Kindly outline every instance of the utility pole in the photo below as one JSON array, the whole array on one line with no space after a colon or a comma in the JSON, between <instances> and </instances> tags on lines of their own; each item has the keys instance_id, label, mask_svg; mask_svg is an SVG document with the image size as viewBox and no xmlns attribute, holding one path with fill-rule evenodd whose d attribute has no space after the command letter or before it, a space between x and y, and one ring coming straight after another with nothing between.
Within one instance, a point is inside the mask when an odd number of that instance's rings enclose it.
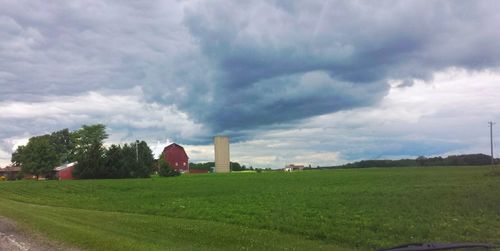
<instances>
[{"instance_id":1,"label":"utility pole","mask_svg":"<svg viewBox=\"0 0 500 251\"><path fill-rule=\"evenodd\" d=\"M493 146L493 126L495 123L491 121L489 122L488 122L490 129L490 141L491 157L491 163L493 167L495 165L494 161Z\"/></svg>"},{"instance_id":2,"label":"utility pole","mask_svg":"<svg viewBox=\"0 0 500 251\"><path fill-rule=\"evenodd\" d=\"M138 141L137 139L135 143L136 156L136 160L138 163Z\"/></svg>"}]
</instances>

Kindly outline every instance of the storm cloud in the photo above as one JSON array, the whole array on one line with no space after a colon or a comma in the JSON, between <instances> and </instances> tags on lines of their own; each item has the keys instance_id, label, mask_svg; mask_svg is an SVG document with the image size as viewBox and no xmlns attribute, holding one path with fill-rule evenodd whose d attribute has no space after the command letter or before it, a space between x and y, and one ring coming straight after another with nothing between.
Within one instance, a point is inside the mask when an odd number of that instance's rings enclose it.
<instances>
[{"instance_id":1,"label":"storm cloud","mask_svg":"<svg viewBox=\"0 0 500 251\"><path fill-rule=\"evenodd\" d=\"M251 1L97 1L43 2L2 0L0 11L0 99L3 106L1 138L12 146L12 137L20 137L90 122L109 122L112 129L124 129L149 135L167 133L179 141L190 143L207 143L215 133L230 134L235 141L249 140L260 132L282 128L292 128L297 124L317 116L377 105L390 93L392 81L400 82L399 87L410 87L417 81L431 82L434 75L452 68L471 72L489 70L497 73L500 65L500 33L497 26L500 22L498 1L278 1L271 0ZM67 113L40 107L54 105L62 96L63 102L73 99L92 102L92 97L106 97L116 105L105 105L100 109L68 109ZM121 104L142 107L147 118L129 118L118 108ZM39 109L39 116L23 115L23 109ZM160 124L176 120L174 125L187 128L162 128ZM169 111L163 116L151 110ZM141 119L148 122L137 124Z\"/></svg>"},{"instance_id":2,"label":"storm cloud","mask_svg":"<svg viewBox=\"0 0 500 251\"><path fill-rule=\"evenodd\" d=\"M188 10L185 19L192 35L198 39L204 55L208 55L216 67L215 91L213 95L217 102L211 106L215 108L203 120L219 130L271 124L373 104L387 94L389 79L406 79L405 83L412 79L429 79L433 73L451 67L457 67L474 70L496 67L500 64L500 48L494 45L500 42L500 35L494 24L500 22L492 1L466 4L451 1L415 2L382 1L372 2L318 1L306 1L289 4L268 1L264 2L231 2L205 3ZM201 113L195 106L195 112Z\"/></svg>"},{"instance_id":3,"label":"storm cloud","mask_svg":"<svg viewBox=\"0 0 500 251\"><path fill-rule=\"evenodd\" d=\"M500 58L500 36L494 27L500 20L493 6L499 4L494 1L467 3L451 1L414 2L385 1L375 2L313 1L299 1L285 4L278 1L259 1L237 2L232 1L127 3L121 2L86 2L61 5L54 3L24 4L18 0L3 4L1 13L2 39L0 84L3 99L26 99L56 93L66 95L102 88L119 89L142 85L148 97L165 104L176 104L198 122L206 124L218 132L286 122L354 107L370 105L379 100L387 93L387 79L429 78L434 72L454 66L473 70L499 66Z\"/></svg>"}]
</instances>

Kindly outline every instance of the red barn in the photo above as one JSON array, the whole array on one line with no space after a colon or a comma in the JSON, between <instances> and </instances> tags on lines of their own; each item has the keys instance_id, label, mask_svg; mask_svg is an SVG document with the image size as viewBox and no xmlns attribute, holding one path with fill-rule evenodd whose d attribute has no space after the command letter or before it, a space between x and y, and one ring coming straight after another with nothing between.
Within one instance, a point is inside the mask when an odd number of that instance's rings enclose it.
<instances>
[{"instance_id":1,"label":"red barn","mask_svg":"<svg viewBox=\"0 0 500 251\"><path fill-rule=\"evenodd\" d=\"M54 170L56 173L56 177L60 180L72 180L73 178L73 177L72 173L77 162L73 162L54 168Z\"/></svg>"},{"instance_id":2,"label":"red barn","mask_svg":"<svg viewBox=\"0 0 500 251\"><path fill-rule=\"evenodd\" d=\"M189 159L183 147L177 144L174 143L164 148L163 153L167 162L171 167L172 169L177 171L181 173L189 172Z\"/></svg>"}]
</instances>

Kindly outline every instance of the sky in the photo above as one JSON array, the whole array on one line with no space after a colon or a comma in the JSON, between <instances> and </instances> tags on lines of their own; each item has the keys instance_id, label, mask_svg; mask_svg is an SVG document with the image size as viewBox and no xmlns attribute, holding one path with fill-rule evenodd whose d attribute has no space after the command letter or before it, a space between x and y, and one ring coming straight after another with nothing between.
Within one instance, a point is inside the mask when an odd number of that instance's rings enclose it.
<instances>
[{"instance_id":1,"label":"sky","mask_svg":"<svg viewBox=\"0 0 500 251\"><path fill-rule=\"evenodd\" d=\"M31 137L67 128L75 130L86 124L105 123L109 137L105 144L120 144L140 140L146 140L156 155L169 143L175 142L184 146L192 162L213 161L213 135L229 135L231 143L231 160L250 166L280 168L289 163L317 166L337 165L364 159L391 159L472 153L490 153L488 120L500 122L500 17L500 2L494 0L472 1L315 1L311 0L283 1L272 0L238 1L221 0L207 1L186 0L180 1L40 1L0 0L0 147L0 167L9 164L12 152Z\"/></svg>"}]
</instances>

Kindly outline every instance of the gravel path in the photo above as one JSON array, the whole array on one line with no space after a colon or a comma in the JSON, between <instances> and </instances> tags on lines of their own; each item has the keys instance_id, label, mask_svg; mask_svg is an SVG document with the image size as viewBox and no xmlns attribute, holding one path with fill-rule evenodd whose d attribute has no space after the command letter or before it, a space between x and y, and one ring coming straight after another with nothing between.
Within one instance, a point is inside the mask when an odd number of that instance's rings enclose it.
<instances>
[{"instance_id":1,"label":"gravel path","mask_svg":"<svg viewBox=\"0 0 500 251\"><path fill-rule=\"evenodd\" d=\"M45 239L37 235L29 235L23 231L19 229L13 221L9 219L0 216L0 251L60 251L64 250L77 251L80 249L69 248L58 243L55 243Z\"/></svg>"}]
</instances>

